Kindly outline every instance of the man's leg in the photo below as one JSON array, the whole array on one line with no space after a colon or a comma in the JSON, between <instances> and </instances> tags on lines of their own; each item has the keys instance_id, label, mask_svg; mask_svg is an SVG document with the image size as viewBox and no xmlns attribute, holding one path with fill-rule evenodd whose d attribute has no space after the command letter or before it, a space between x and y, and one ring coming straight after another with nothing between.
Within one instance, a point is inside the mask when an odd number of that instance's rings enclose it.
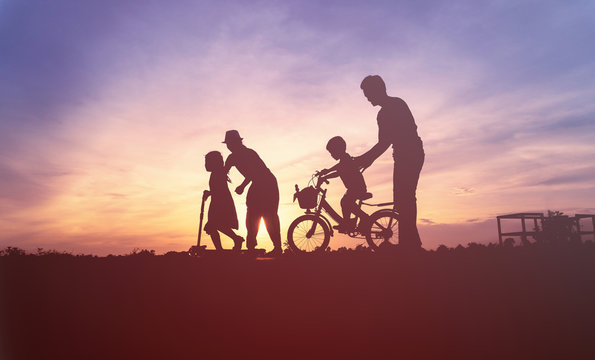
<instances>
[{"instance_id":1,"label":"man's leg","mask_svg":"<svg viewBox=\"0 0 595 360\"><path fill-rule=\"evenodd\" d=\"M282 249L281 235L280 232L280 223L278 215L275 211L274 213L269 213L264 216L264 220L267 231L270 237L275 249Z\"/></svg>"},{"instance_id":2,"label":"man's leg","mask_svg":"<svg viewBox=\"0 0 595 360\"><path fill-rule=\"evenodd\" d=\"M421 248L421 241L416 224L417 215L416 190L420 174L424 159L422 154L416 158L409 158L405 161L401 160L395 161L394 172L394 194L395 208L399 213L399 244L404 247L409 248Z\"/></svg>"},{"instance_id":3,"label":"man's leg","mask_svg":"<svg viewBox=\"0 0 595 360\"><path fill-rule=\"evenodd\" d=\"M280 222L278 214L279 202L279 191L276 178L273 176L269 179L270 183L268 185L266 195L262 200L266 205L266 209L263 215L266 228L274 247L273 251L268 254L275 254L282 255L282 246L280 228Z\"/></svg>"},{"instance_id":4,"label":"man's leg","mask_svg":"<svg viewBox=\"0 0 595 360\"><path fill-rule=\"evenodd\" d=\"M258 233L260 222L261 216L260 212L254 211L249 208L247 210L246 221L247 233L246 242L246 246L248 250L254 249L257 245L257 240L256 238Z\"/></svg>"}]
</instances>

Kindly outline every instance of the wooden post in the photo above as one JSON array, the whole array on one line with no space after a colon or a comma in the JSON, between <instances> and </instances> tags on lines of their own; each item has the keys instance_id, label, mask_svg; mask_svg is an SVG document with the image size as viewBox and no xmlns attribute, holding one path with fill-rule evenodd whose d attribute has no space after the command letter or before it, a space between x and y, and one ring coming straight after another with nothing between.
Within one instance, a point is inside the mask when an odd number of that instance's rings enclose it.
<instances>
[{"instance_id":1,"label":"wooden post","mask_svg":"<svg viewBox=\"0 0 595 360\"><path fill-rule=\"evenodd\" d=\"M526 230L525 215L523 214L521 215L522 225L522 231L521 240L523 244L525 244L527 240L526 235Z\"/></svg>"},{"instance_id":2,"label":"wooden post","mask_svg":"<svg viewBox=\"0 0 595 360\"><path fill-rule=\"evenodd\" d=\"M497 217L498 232L499 236L499 245L502 246L503 244L502 238L501 223L501 218L499 217Z\"/></svg>"},{"instance_id":3,"label":"wooden post","mask_svg":"<svg viewBox=\"0 0 595 360\"><path fill-rule=\"evenodd\" d=\"M574 219L575 219L577 234L580 242L582 242L582 237L580 223L580 219L582 219L578 216L575 216Z\"/></svg>"}]
</instances>

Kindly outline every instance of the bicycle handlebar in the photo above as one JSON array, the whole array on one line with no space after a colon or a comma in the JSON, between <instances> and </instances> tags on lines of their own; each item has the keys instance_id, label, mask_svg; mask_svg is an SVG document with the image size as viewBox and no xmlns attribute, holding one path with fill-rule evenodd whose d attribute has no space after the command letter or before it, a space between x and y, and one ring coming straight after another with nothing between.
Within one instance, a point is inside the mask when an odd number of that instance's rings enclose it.
<instances>
[{"instance_id":1,"label":"bicycle handlebar","mask_svg":"<svg viewBox=\"0 0 595 360\"><path fill-rule=\"evenodd\" d=\"M318 188L320 188L321 183L324 183L329 184L329 181L322 176L324 175L320 175L320 171L316 171L313 175L313 179L315 177L317 178L315 187Z\"/></svg>"}]
</instances>

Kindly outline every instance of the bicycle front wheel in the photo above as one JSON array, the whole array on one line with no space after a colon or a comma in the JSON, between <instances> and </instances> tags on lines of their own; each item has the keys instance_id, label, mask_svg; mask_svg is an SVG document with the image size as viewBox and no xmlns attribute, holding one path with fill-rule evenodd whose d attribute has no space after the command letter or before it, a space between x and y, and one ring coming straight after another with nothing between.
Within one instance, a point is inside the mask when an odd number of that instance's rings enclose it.
<instances>
[{"instance_id":1,"label":"bicycle front wheel","mask_svg":"<svg viewBox=\"0 0 595 360\"><path fill-rule=\"evenodd\" d=\"M320 218L313 215L303 215L294 220L289 227L287 237L290 248L295 252L304 254L311 253L321 253L328 247L330 240L330 230L326 222Z\"/></svg>"},{"instance_id":2,"label":"bicycle front wheel","mask_svg":"<svg viewBox=\"0 0 595 360\"><path fill-rule=\"evenodd\" d=\"M394 245L398 244L398 214L391 211L379 211L371 215L370 221L371 227L369 231L366 235L366 239L368 244L371 249L376 250L385 243L388 244Z\"/></svg>"}]
</instances>

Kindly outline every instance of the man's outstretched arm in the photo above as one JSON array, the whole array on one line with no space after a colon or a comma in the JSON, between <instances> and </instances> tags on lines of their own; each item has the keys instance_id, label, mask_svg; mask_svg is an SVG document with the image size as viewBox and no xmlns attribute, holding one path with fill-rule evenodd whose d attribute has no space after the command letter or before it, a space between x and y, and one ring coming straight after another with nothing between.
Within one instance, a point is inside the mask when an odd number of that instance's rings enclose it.
<instances>
[{"instance_id":1,"label":"man's outstretched arm","mask_svg":"<svg viewBox=\"0 0 595 360\"><path fill-rule=\"evenodd\" d=\"M376 144L369 150L365 153L355 158L358 162L360 168L367 168L379 157L387 150L391 143L387 141L380 141Z\"/></svg>"},{"instance_id":2,"label":"man's outstretched arm","mask_svg":"<svg viewBox=\"0 0 595 360\"><path fill-rule=\"evenodd\" d=\"M243 192L245 188L252 180L252 179L245 177L242 183L235 190L236 193L241 195ZM232 157L232 153L226 160L224 166L225 173L228 174L231 168L231 167L235 166L234 161Z\"/></svg>"}]
</instances>

